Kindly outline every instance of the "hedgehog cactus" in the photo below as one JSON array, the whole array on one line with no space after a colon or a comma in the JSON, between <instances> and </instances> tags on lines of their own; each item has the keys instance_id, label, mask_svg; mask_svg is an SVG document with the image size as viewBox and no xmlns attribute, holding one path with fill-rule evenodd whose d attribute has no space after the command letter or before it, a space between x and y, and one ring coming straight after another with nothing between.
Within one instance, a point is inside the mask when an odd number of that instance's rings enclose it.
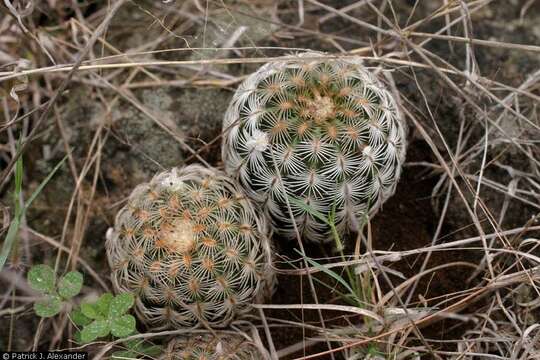
<instances>
[{"instance_id":1,"label":"hedgehog cactus","mask_svg":"<svg viewBox=\"0 0 540 360\"><path fill-rule=\"evenodd\" d=\"M394 191L405 155L405 126L400 117L394 97L377 78L355 58L328 59L317 53L306 53L293 60L285 60L267 64L251 75L240 85L225 115L223 155L227 173L239 179L250 197L260 204L271 218L273 227L277 232L289 237L297 235L290 216L289 205L301 236L314 241L331 240L330 227L314 211L321 213L326 217L332 216L340 236L353 228L364 216L373 214Z\"/></svg>"},{"instance_id":2,"label":"hedgehog cactus","mask_svg":"<svg viewBox=\"0 0 540 360\"><path fill-rule=\"evenodd\" d=\"M234 359L239 360L254 360L252 359L263 360L269 358L268 354L263 354L264 349L258 348L253 342L249 341L240 334L219 332L215 335L206 333L174 338L169 344L160 359L161 360L230 360Z\"/></svg>"},{"instance_id":3,"label":"hedgehog cactus","mask_svg":"<svg viewBox=\"0 0 540 360\"><path fill-rule=\"evenodd\" d=\"M245 311L253 301L259 301L272 285L271 254L264 221L257 216L251 203L235 183L217 170L192 165L181 169L173 169L155 176L150 183L139 185L132 193L126 206L118 213L114 228L109 234L107 242L107 252L112 271L113 284L118 291L131 291L137 296L136 309L139 316L152 327L189 326L199 322L216 327L225 326L236 315Z\"/></svg>"}]
</instances>

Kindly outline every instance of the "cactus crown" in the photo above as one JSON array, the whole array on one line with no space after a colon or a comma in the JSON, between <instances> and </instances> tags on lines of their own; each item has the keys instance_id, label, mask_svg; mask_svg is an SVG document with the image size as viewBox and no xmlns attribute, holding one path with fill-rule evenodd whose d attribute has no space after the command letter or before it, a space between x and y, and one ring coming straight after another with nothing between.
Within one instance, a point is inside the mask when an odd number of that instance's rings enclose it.
<instances>
[{"instance_id":1,"label":"cactus crown","mask_svg":"<svg viewBox=\"0 0 540 360\"><path fill-rule=\"evenodd\" d=\"M107 242L107 251L111 266L113 283L118 290L134 292L137 296L136 308L140 317L154 327L194 325L199 320L213 326L224 326L238 313L244 311L253 300L258 300L273 278L270 266L271 255L264 222L258 218L250 202L230 179L215 170L192 165L182 169L175 169L159 174L149 183L138 186L129 198L128 203L118 214L113 232Z\"/></svg>"},{"instance_id":2,"label":"cactus crown","mask_svg":"<svg viewBox=\"0 0 540 360\"><path fill-rule=\"evenodd\" d=\"M169 344L160 360L220 360L225 359L248 360L259 359L261 360L266 358L253 343L247 340L242 336L238 334L220 332L215 336L207 333L175 338Z\"/></svg>"},{"instance_id":3,"label":"cactus crown","mask_svg":"<svg viewBox=\"0 0 540 360\"><path fill-rule=\"evenodd\" d=\"M330 240L329 227L304 207L288 201L287 197L293 197L326 216L335 211L335 222L340 233L355 227L356 219L377 209L394 191L405 154L405 129L400 120L395 100L389 91L356 59L325 59L318 54L305 53L296 60L287 60L266 64L245 80L238 89L225 116L224 131L228 132L223 145L223 156L228 173L238 178L251 197L263 205L278 232L293 237L295 233L288 211L289 203L298 228L305 237L312 240Z\"/></svg>"}]
</instances>

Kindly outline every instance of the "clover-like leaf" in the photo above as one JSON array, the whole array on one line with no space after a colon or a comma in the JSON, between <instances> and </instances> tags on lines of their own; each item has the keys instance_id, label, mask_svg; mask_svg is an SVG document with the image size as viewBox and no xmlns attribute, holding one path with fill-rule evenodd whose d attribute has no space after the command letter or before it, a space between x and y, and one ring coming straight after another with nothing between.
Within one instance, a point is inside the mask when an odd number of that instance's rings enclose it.
<instances>
[{"instance_id":1,"label":"clover-like leaf","mask_svg":"<svg viewBox=\"0 0 540 360\"><path fill-rule=\"evenodd\" d=\"M81 326L85 326L91 323L93 321L89 317L85 316L81 310L77 309L71 312L71 319L76 325Z\"/></svg>"},{"instance_id":2,"label":"clover-like leaf","mask_svg":"<svg viewBox=\"0 0 540 360\"><path fill-rule=\"evenodd\" d=\"M113 318L111 324L111 331L113 335L120 338L125 337L133 333L136 329L136 319L131 315L127 314L122 316Z\"/></svg>"},{"instance_id":3,"label":"clover-like leaf","mask_svg":"<svg viewBox=\"0 0 540 360\"><path fill-rule=\"evenodd\" d=\"M90 324L84 327L81 332L81 341L84 343L88 343L93 341L100 337L103 337L108 335L110 331L110 327L109 323L105 320L95 320Z\"/></svg>"},{"instance_id":4,"label":"clover-like leaf","mask_svg":"<svg viewBox=\"0 0 540 360\"><path fill-rule=\"evenodd\" d=\"M110 305L109 314L109 318L113 319L121 316L127 312L134 304L134 296L130 293L121 293L113 298Z\"/></svg>"},{"instance_id":5,"label":"clover-like leaf","mask_svg":"<svg viewBox=\"0 0 540 360\"><path fill-rule=\"evenodd\" d=\"M104 318L108 317L110 305L113 298L114 298L112 294L110 293L106 293L100 296L100 297L95 304L97 310Z\"/></svg>"},{"instance_id":6,"label":"clover-like leaf","mask_svg":"<svg viewBox=\"0 0 540 360\"><path fill-rule=\"evenodd\" d=\"M51 317L56 315L60 312L61 308L62 302L59 296L53 295L47 295L45 299L35 302L33 307L36 314L41 317L46 318Z\"/></svg>"},{"instance_id":7,"label":"clover-like leaf","mask_svg":"<svg viewBox=\"0 0 540 360\"><path fill-rule=\"evenodd\" d=\"M91 319L103 319L103 317L99 314L97 310L97 306L94 304L86 303L82 303L80 308L83 315Z\"/></svg>"},{"instance_id":8,"label":"clover-like leaf","mask_svg":"<svg viewBox=\"0 0 540 360\"><path fill-rule=\"evenodd\" d=\"M44 264L40 264L32 267L29 272L27 276L30 287L35 290L50 293L54 291L55 284L56 278L54 270L49 266Z\"/></svg>"},{"instance_id":9,"label":"clover-like leaf","mask_svg":"<svg viewBox=\"0 0 540 360\"><path fill-rule=\"evenodd\" d=\"M75 271L71 271L61 278L58 284L58 292L61 297L65 299L71 298L77 295L81 290L83 283L83 275L79 272Z\"/></svg>"}]
</instances>

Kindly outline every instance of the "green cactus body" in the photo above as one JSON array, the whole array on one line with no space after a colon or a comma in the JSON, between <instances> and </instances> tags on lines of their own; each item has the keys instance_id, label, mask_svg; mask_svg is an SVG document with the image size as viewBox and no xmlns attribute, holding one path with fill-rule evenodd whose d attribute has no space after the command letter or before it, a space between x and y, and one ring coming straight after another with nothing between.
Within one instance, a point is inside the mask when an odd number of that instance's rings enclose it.
<instances>
[{"instance_id":1,"label":"green cactus body","mask_svg":"<svg viewBox=\"0 0 540 360\"><path fill-rule=\"evenodd\" d=\"M303 238L315 241L332 240L328 224L315 214L314 210L327 217L333 214L338 234L357 229L358 220L374 213L386 199L392 195L400 174L406 148L405 127L399 115L395 99L379 80L355 58L327 59L316 53L305 53L292 60L285 60L267 64L251 75L240 85L225 115L224 124L225 134L222 153L227 173L240 181L252 199L261 204L271 219L274 230L288 237L295 237L296 232L288 210L289 204L298 229ZM290 197L299 200L290 202ZM300 206L299 201L308 206Z\"/></svg>"},{"instance_id":2,"label":"green cactus body","mask_svg":"<svg viewBox=\"0 0 540 360\"><path fill-rule=\"evenodd\" d=\"M263 353L253 342L249 341L240 334L218 332L216 335L206 333L202 334L196 334L188 336L175 338L170 342L160 360L257 360L262 360L269 359L268 355Z\"/></svg>"},{"instance_id":3,"label":"green cactus body","mask_svg":"<svg viewBox=\"0 0 540 360\"><path fill-rule=\"evenodd\" d=\"M116 290L133 292L136 296L136 309L140 318L154 328L160 328L195 325L199 322L216 327L226 326L235 316L247 310L252 302L261 301L263 296L271 287L274 277L271 268L271 253L264 220L258 218L250 201L233 181L216 170L192 165L181 169L173 169L155 176L150 183L139 185L130 196L127 205L118 213L114 229L109 233L106 245L108 257L112 270L112 280Z\"/></svg>"}]
</instances>

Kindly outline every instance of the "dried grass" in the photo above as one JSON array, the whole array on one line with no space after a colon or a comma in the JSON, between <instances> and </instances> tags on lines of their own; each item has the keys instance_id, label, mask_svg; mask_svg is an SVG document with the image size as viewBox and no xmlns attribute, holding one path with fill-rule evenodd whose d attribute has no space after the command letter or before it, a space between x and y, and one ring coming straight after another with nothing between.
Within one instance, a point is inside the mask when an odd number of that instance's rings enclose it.
<instances>
[{"instance_id":1,"label":"dried grass","mask_svg":"<svg viewBox=\"0 0 540 360\"><path fill-rule=\"evenodd\" d=\"M65 314L49 320L23 322L36 295L23 286L25 270L43 256L38 249L50 248L58 272L81 267L104 292L109 288L109 278L84 251L89 236L100 236L91 225L104 196L98 185L102 180L103 150L112 131L108 120L120 103L129 104L166 132L192 159L207 164L203 154L221 141L219 137L195 149L176 124L151 111L137 96L136 90L164 87L191 88L235 88L251 65L273 61L308 48L305 44L327 50L328 58L356 56L375 67L382 67L411 85L401 105L414 138L425 143L432 153L424 161L407 163L408 170L419 168L437 179L431 196L438 216L429 244L403 251L374 250L370 223L359 236L356 255L345 261L331 257L317 259L325 269L338 271L347 265L370 275L374 292L366 309L345 307L338 297L333 304L320 304L318 282L321 268L290 259L276 264L277 271L287 278L307 278L310 293L302 294L301 304L261 305L253 321L262 332L253 331L244 320L235 325L268 346L271 358L338 358L343 350L352 357L374 343L393 360L422 354L437 359L538 359L540 355L540 261L538 216L540 207L540 123L537 110L540 103L540 70L522 75L523 81L498 76L506 64L486 61L488 54L512 53L539 66L540 46L476 37L480 17L499 5L493 0L435 1L436 7L426 12L426 3L382 0L349 1L346 5L332 6L330 1L300 0L276 5L271 1L201 1L145 2L121 0L102 2L103 8L90 9L71 1L68 5L52 0L45 2L6 0L0 24L0 90L4 119L0 126L0 161L4 164L0 180L4 235L12 212L7 210L14 165L20 156L38 161L47 151L35 147L47 131L55 133L68 160L73 191L64 209L63 226L54 233L44 235L32 227L32 219L22 222L18 247L10 259L10 268L1 271L0 317L6 325L7 349L15 348L14 336L20 327L29 327L25 350L44 348L88 349L68 343L74 330ZM75 149L69 138L70 129L63 109L75 87L83 87L105 109L86 149ZM460 271L472 267L470 280L464 289L431 298L418 294L419 283L444 271ZM132 47L122 42L122 20L115 17L128 10L142 19L152 18L151 27L136 29L160 34ZM224 13L229 17L228 41L214 46L191 47L189 30L196 29L208 38L212 22ZM444 101L461 106L455 119L441 117L430 82L438 84ZM476 262L456 260L433 267L431 257L452 251L475 255ZM277 332L301 329L297 344L282 345L273 339ZM532 0L516 5L520 23L536 15ZM393 265L413 258L416 275L406 279ZM252 39L248 26L273 27L270 38ZM132 337L159 339L193 330L138 334ZM457 212L464 214L466 229L450 228L449 218ZM97 358L103 357L118 341L97 344ZM445 338L442 324L452 318L450 332L461 332L462 336ZM335 329L335 310L350 326ZM358 315L374 319L370 329L359 324ZM319 321L306 321L305 312L317 311ZM47 12L46 25L40 25L39 11ZM300 309L300 319L291 321L291 311ZM326 31L344 23L347 31ZM402 80L393 86L396 92L405 90ZM516 209L534 217L515 217ZM18 152L15 139L20 134L23 141ZM446 122L458 124L453 134ZM32 172L28 172L26 185L31 186ZM431 338L435 328L443 338ZM112 209L118 198L106 205ZM245 24L247 18L259 25ZM407 7L411 13L400 14Z\"/></svg>"}]
</instances>

